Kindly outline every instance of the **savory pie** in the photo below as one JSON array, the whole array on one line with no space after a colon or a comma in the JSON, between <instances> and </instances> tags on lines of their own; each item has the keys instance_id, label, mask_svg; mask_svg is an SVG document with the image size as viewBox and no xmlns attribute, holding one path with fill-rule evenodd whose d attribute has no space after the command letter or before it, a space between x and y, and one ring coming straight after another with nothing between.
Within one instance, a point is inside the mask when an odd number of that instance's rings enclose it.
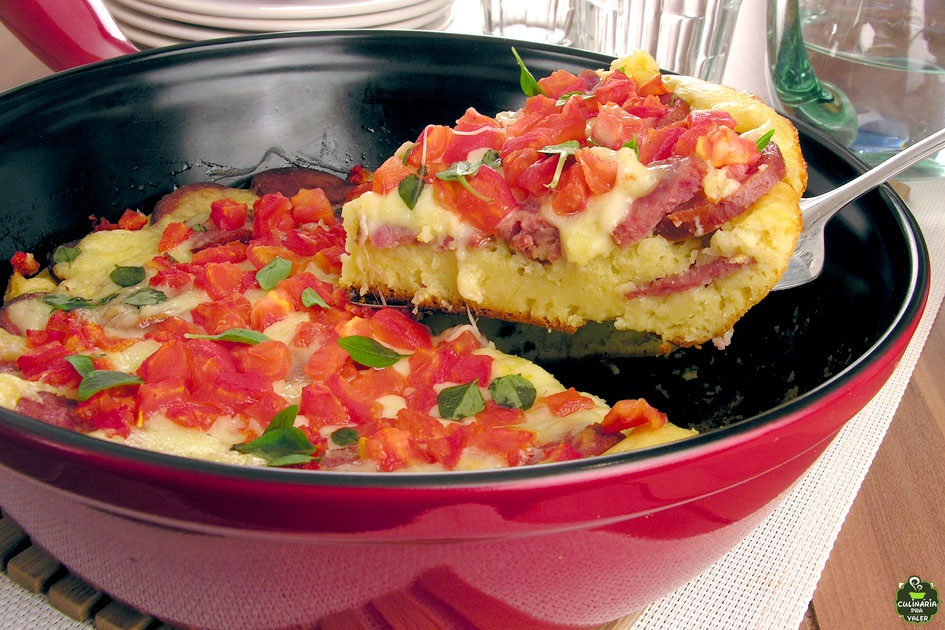
<instances>
[{"instance_id":1,"label":"savory pie","mask_svg":"<svg viewBox=\"0 0 945 630\"><path fill-rule=\"evenodd\" d=\"M49 267L43 270L31 254L17 253L0 320L0 405L61 427L147 449L229 463L349 471L429 471L507 467L587 457L679 439L695 433L666 423L666 417L642 400L619 401L611 407L598 397L565 387L533 362L498 351L473 324L451 327L435 336L407 310L354 303L338 284L346 234L322 188L263 193L264 185L242 190L207 184L186 186L163 198L151 216L128 210L116 224L100 219L90 235L54 250ZM286 190L277 178L266 177L267 184Z\"/></svg>"},{"instance_id":2,"label":"savory pie","mask_svg":"<svg viewBox=\"0 0 945 630\"><path fill-rule=\"evenodd\" d=\"M712 340L724 346L736 322L774 287L786 268L802 226L798 201L806 186L806 168L793 124L752 95L690 78L661 74L652 57L639 51L614 62L610 69L573 74L562 70L535 82L522 66L527 97L521 110L489 116L470 108L453 126L430 125L367 176L343 212L348 254L343 260L341 284L382 303L405 303L437 310L464 311L573 332L587 322L614 322L615 328L655 334L668 344L693 347Z\"/></svg>"}]
</instances>

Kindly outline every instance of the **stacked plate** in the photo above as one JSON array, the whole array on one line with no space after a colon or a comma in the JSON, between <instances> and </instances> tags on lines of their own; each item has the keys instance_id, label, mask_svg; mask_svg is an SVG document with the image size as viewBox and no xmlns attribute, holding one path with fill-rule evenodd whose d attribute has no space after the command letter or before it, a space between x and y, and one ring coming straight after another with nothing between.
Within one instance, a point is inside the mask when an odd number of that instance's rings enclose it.
<instances>
[{"instance_id":1,"label":"stacked plate","mask_svg":"<svg viewBox=\"0 0 945 630\"><path fill-rule=\"evenodd\" d=\"M339 29L406 29L443 30L450 24L452 0L105 0L109 11L126 36L139 47L146 48L254 33L285 31Z\"/></svg>"}]
</instances>

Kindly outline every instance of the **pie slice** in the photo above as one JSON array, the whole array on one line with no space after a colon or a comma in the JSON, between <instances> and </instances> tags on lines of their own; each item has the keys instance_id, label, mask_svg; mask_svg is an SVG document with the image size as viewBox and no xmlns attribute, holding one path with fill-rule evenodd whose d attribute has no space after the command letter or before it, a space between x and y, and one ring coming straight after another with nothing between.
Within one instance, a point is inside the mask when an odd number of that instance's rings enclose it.
<instances>
[{"instance_id":1,"label":"pie slice","mask_svg":"<svg viewBox=\"0 0 945 630\"><path fill-rule=\"evenodd\" d=\"M385 302L408 302L422 309L472 313L572 332L588 322L613 322L617 329L654 333L673 346L725 345L737 320L772 289L786 269L802 225L798 202L806 186L807 172L794 125L751 94L685 77L661 75L654 59L640 51L614 61L610 69L575 74L560 70L538 81L521 109L489 117L470 107L454 126L430 125L366 177L342 211L347 240L340 284Z\"/></svg>"}]
</instances>

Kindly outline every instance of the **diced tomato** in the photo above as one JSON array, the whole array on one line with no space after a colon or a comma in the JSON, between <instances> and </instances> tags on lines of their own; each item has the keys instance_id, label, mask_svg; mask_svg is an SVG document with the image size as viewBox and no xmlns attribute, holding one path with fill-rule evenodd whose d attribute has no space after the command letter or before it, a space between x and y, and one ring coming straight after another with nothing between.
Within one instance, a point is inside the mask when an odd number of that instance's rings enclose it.
<instances>
[{"instance_id":1,"label":"diced tomato","mask_svg":"<svg viewBox=\"0 0 945 630\"><path fill-rule=\"evenodd\" d=\"M472 381L477 381L480 387L487 387L491 379L493 358L489 355L471 354L465 354L457 357L455 361L451 364L445 379L447 381L457 383L468 383Z\"/></svg>"},{"instance_id":2,"label":"diced tomato","mask_svg":"<svg viewBox=\"0 0 945 630\"><path fill-rule=\"evenodd\" d=\"M11 257L10 262L15 271L26 277L32 276L38 272L40 268L39 264L32 253L27 253L18 251Z\"/></svg>"},{"instance_id":3,"label":"diced tomato","mask_svg":"<svg viewBox=\"0 0 945 630\"><path fill-rule=\"evenodd\" d=\"M420 134L406 161L406 165L401 164L401 168L405 169L404 175L417 171L421 166L425 167L427 174L431 175L445 168L443 156L453 139L453 133L449 127L441 125L428 125ZM400 177L396 183L398 184L404 177ZM373 190L378 190L376 185Z\"/></svg>"},{"instance_id":4,"label":"diced tomato","mask_svg":"<svg viewBox=\"0 0 945 630\"><path fill-rule=\"evenodd\" d=\"M257 270L272 262L277 256L292 263L294 272L300 271L308 262L307 258L299 255L281 244L272 244L265 240L256 241L254 240L247 246L246 250L247 258Z\"/></svg>"},{"instance_id":5,"label":"diced tomato","mask_svg":"<svg viewBox=\"0 0 945 630\"><path fill-rule=\"evenodd\" d=\"M540 94L527 99L518 118L508 127L510 138L510 143L532 131L547 118L555 114L558 110L555 99ZM545 145L541 145L533 148L540 148Z\"/></svg>"},{"instance_id":6,"label":"diced tomato","mask_svg":"<svg viewBox=\"0 0 945 630\"><path fill-rule=\"evenodd\" d=\"M319 188L313 189L302 189L290 199L292 206L292 216L297 224L313 223L322 222L329 226L335 224L336 219L329 200L325 192Z\"/></svg>"},{"instance_id":7,"label":"diced tomato","mask_svg":"<svg viewBox=\"0 0 945 630\"><path fill-rule=\"evenodd\" d=\"M566 216L575 214L585 211L591 193L585 178L583 169L576 165L572 165L564 170L556 187L552 194L552 209L557 215Z\"/></svg>"},{"instance_id":8,"label":"diced tomato","mask_svg":"<svg viewBox=\"0 0 945 630\"><path fill-rule=\"evenodd\" d=\"M400 469L417 460L419 455L413 447L410 434L408 431L394 427L384 427L363 441L363 452L365 457L375 461L380 471L389 472Z\"/></svg>"},{"instance_id":9,"label":"diced tomato","mask_svg":"<svg viewBox=\"0 0 945 630\"><path fill-rule=\"evenodd\" d=\"M581 394L572 387L566 390L540 398L540 402L544 403L555 416L560 417L565 417L576 411L583 409L593 409L595 406L594 400Z\"/></svg>"},{"instance_id":10,"label":"diced tomato","mask_svg":"<svg viewBox=\"0 0 945 630\"><path fill-rule=\"evenodd\" d=\"M176 263L171 260L165 255L161 255L153 258L149 264L158 270L149 280L149 285L157 287L162 286L170 288L180 288L189 284L193 281L194 277L190 270L190 266Z\"/></svg>"},{"instance_id":11,"label":"diced tomato","mask_svg":"<svg viewBox=\"0 0 945 630\"><path fill-rule=\"evenodd\" d=\"M731 128L726 126L721 126L711 131L705 136L700 137L696 142L695 154L710 162L714 167L719 168L730 165L748 165L753 164L759 160L761 155L755 143L741 136Z\"/></svg>"},{"instance_id":12,"label":"diced tomato","mask_svg":"<svg viewBox=\"0 0 945 630\"><path fill-rule=\"evenodd\" d=\"M184 339L172 340L165 343L143 361L136 374L147 382L155 382L173 379L183 381L189 376L189 370Z\"/></svg>"},{"instance_id":13,"label":"diced tomato","mask_svg":"<svg viewBox=\"0 0 945 630\"><path fill-rule=\"evenodd\" d=\"M409 350L432 347L432 341L429 328L410 317L402 310L391 308L382 308L377 311L370 320L371 324L372 337L384 344L398 349Z\"/></svg>"},{"instance_id":14,"label":"diced tomato","mask_svg":"<svg viewBox=\"0 0 945 630\"><path fill-rule=\"evenodd\" d=\"M483 232L491 233L503 218L519 205L516 201L502 175L490 167L483 165L478 170L475 176L468 178L468 183L479 195L474 195L456 181L434 180L434 194L443 205L460 216L467 222Z\"/></svg>"},{"instance_id":15,"label":"diced tomato","mask_svg":"<svg viewBox=\"0 0 945 630\"><path fill-rule=\"evenodd\" d=\"M104 430L110 433L126 436L130 433L130 428L137 423L137 405L135 397L136 386L125 386L116 388L106 389L95 394L85 401L80 401L77 406L76 413L81 424L86 426L93 430Z\"/></svg>"},{"instance_id":16,"label":"diced tomato","mask_svg":"<svg viewBox=\"0 0 945 630\"><path fill-rule=\"evenodd\" d=\"M644 429L655 430L665 425L667 421L667 416L650 405L646 400L642 399L622 400L617 402L606 415L602 423L602 430L606 433L614 433L633 428L637 430Z\"/></svg>"},{"instance_id":17,"label":"diced tomato","mask_svg":"<svg viewBox=\"0 0 945 630\"><path fill-rule=\"evenodd\" d=\"M221 299L201 303L191 313L194 323L201 327L209 334L217 334L232 328L249 328L252 308L251 302L241 295L232 295Z\"/></svg>"},{"instance_id":18,"label":"diced tomato","mask_svg":"<svg viewBox=\"0 0 945 630\"><path fill-rule=\"evenodd\" d=\"M299 324L292 342L292 346L303 348L315 346L320 347L329 344L338 338L336 327L348 318L348 314L343 311L332 308L312 310L309 314L309 320Z\"/></svg>"},{"instance_id":19,"label":"diced tomato","mask_svg":"<svg viewBox=\"0 0 945 630\"><path fill-rule=\"evenodd\" d=\"M253 345L239 344L234 347L231 352L239 371L245 373L251 372L259 374L273 382L284 378L290 371L292 364L292 355L287 345L281 341L273 340L267 340Z\"/></svg>"},{"instance_id":20,"label":"diced tomato","mask_svg":"<svg viewBox=\"0 0 945 630\"><path fill-rule=\"evenodd\" d=\"M246 245L238 241L234 240L224 245L209 247L198 251L193 254L192 260L192 264L196 265L200 265L212 262L226 262L239 263L247 259L246 249Z\"/></svg>"},{"instance_id":21,"label":"diced tomato","mask_svg":"<svg viewBox=\"0 0 945 630\"><path fill-rule=\"evenodd\" d=\"M118 220L118 227L121 229L132 231L140 230L147 225L149 221L147 216L140 212L129 209L126 209Z\"/></svg>"},{"instance_id":22,"label":"diced tomato","mask_svg":"<svg viewBox=\"0 0 945 630\"><path fill-rule=\"evenodd\" d=\"M590 149L580 149L576 154L576 162L583 172L585 182L591 194L596 195L604 194L612 190L616 183L618 171L618 166L617 162L600 158Z\"/></svg>"},{"instance_id":23,"label":"diced tomato","mask_svg":"<svg viewBox=\"0 0 945 630\"><path fill-rule=\"evenodd\" d=\"M382 406L377 400L383 396L392 395L402 395L407 386L406 378L401 374L392 368L375 369L369 368L357 372L353 378L349 379L343 378L337 374L330 376L325 383L339 399L347 410L351 421L359 424L368 422L379 417L382 411Z\"/></svg>"},{"instance_id":24,"label":"diced tomato","mask_svg":"<svg viewBox=\"0 0 945 630\"><path fill-rule=\"evenodd\" d=\"M148 327L144 335L145 338L163 343L176 339L182 339L185 334L194 334L200 332L196 325L189 321L177 316L166 316L156 320L148 320L141 322Z\"/></svg>"},{"instance_id":25,"label":"diced tomato","mask_svg":"<svg viewBox=\"0 0 945 630\"><path fill-rule=\"evenodd\" d=\"M294 302L286 292L277 288L269 292L262 298L252 305L250 317L250 325L254 330L263 331L271 325L282 320L289 314L296 310Z\"/></svg>"},{"instance_id":26,"label":"diced tomato","mask_svg":"<svg viewBox=\"0 0 945 630\"><path fill-rule=\"evenodd\" d=\"M406 166L399 157L393 156L389 158L375 171L372 183L372 191L379 194L386 194L396 189L402 181L410 174L416 172L414 168Z\"/></svg>"},{"instance_id":27,"label":"diced tomato","mask_svg":"<svg viewBox=\"0 0 945 630\"><path fill-rule=\"evenodd\" d=\"M485 430L472 432L468 437L467 446L500 456L508 466L519 466L528 462L536 441L535 433L528 430L509 427L496 427Z\"/></svg>"},{"instance_id":28,"label":"diced tomato","mask_svg":"<svg viewBox=\"0 0 945 630\"><path fill-rule=\"evenodd\" d=\"M244 271L238 264L227 262L220 263L209 263L199 267L194 280L195 286L204 290L212 299L221 299L239 291L242 286Z\"/></svg>"},{"instance_id":29,"label":"diced tomato","mask_svg":"<svg viewBox=\"0 0 945 630\"><path fill-rule=\"evenodd\" d=\"M641 118L625 111L616 105L607 103L601 106L596 117L591 124L591 138L599 145L615 150L619 149L627 143L634 141L638 147L644 145L651 129Z\"/></svg>"},{"instance_id":30,"label":"diced tomato","mask_svg":"<svg viewBox=\"0 0 945 630\"><path fill-rule=\"evenodd\" d=\"M32 349L18 357L16 363L24 378L31 381L41 381L54 386L77 387L82 378L72 365L66 361L65 357L75 353L65 348L61 343L54 342Z\"/></svg>"},{"instance_id":31,"label":"diced tomato","mask_svg":"<svg viewBox=\"0 0 945 630\"><path fill-rule=\"evenodd\" d=\"M721 127L730 127L734 129L736 122L727 112L720 110L698 110L690 113L687 119L685 132L680 135L673 149L673 154L679 156L688 156L695 153L696 145L700 138Z\"/></svg>"},{"instance_id":32,"label":"diced tomato","mask_svg":"<svg viewBox=\"0 0 945 630\"><path fill-rule=\"evenodd\" d=\"M296 227L295 221L292 215L292 206L290 200L278 192L261 196L253 205L253 239L274 238L279 239L291 230Z\"/></svg>"},{"instance_id":33,"label":"diced tomato","mask_svg":"<svg viewBox=\"0 0 945 630\"><path fill-rule=\"evenodd\" d=\"M58 341L67 349L72 352L96 348L102 350L124 350L135 344L136 340L132 338L122 338L108 336L103 328L99 325L86 319L77 312L56 311L50 316L44 329L38 330L27 330L26 334L27 342L30 347L37 347L53 341Z\"/></svg>"},{"instance_id":34,"label":"diced tomato","mask_svg":"<svg viewBox=\"0 0 945 630\"><path fill-rule=\"evenodd\" d=\"M622 109L628 113L643 119L658 119L667 113L668 107L662 102L658 96L652 95L648 95L638 99L632 99L624 104Z\"/></svg>"},{"instance_id":35,"label":"diced tomato","mask_svg":"<svg viewBox=\"0 0 945 630\"><path fill-rule=\"evenodd\" d=\"M313 382L303 387L301 391L300 408L300 413L305 416L313 427L318 427L336 425L344 425L350 422L347 411L340 401L323 382Z\"/></svg>"},{"instance_id":36,"label":"diced tomato","mask_svg":"<svg viewBox=\"0 0 945 630\"><path fill-rule=\"evenodd\" d=\"M637 83L620 70L612 73L603 80L599 85L594 88L593 92L600 104L612 103L619 107L625 103L629 98L637 93Z\"/></svg>"},{"instance_id":37,"label":"diced tomato","mask_svg":"<svg viewBox=\"0 0 945 630\"><path fill-rule=\"evenodd\" d=\"M521 409L501 407L491 400L486 401L485 409L476 416L476 422L484 427L490 427L514 425L523 423L525 420L525 413Z\"/></svg>"},{"instance_id":38,"label":"diced tomato","mask_svg":"<svg viewBox=\"0 0 945 630\"><path fill-rule=\"evenodd\" d=\"M515 182L518 187L534 197L542 197L551 193L550 186L553 180L559 160L559 156L540 154L536 150L535 153L543 157L535 161L521 172ZM534 151L527 149L523 151Z\"/></svg>"},{"instance_id":39,"label":"diced tomato","mask_svg":"<svg viewBox=\"0 0 945 630\"><path fill-rule=\"evenodd\" d=\"M639 145L638 150L639 159L642 164L647 165L653 162L665 159L673 155L675 145L686 129L680 126L667 126L650 130L642 145Z\"/></svg>"},{"instance_id":40,"label":"diced tomato","mask_svg":"<svg viewBox=\"0 0 945 630\"><path fill-rule=\"evenodd\" d=\"M189 400L200 405L205 405L215 409L220 413L228 415L236 415L260 399L264 392L272 392L271 383L263 376L253 372L239 373L233 371L223 370L218 372L211 378L204 377L187 385L190 392Z\"/></svg>"},{"instance_id":41,"label":"diced tomato","mask_svg":"<svg viewBox=\"0 0 945 630\"><path fill-rule=\"evenodd\" d=\"M171 405L178 403L187 399L188 395L185 378L181 377L158 380L148 381L138 387L136 397L139 419L144 420L154 413L167 409Z\"/></svg>"},{"instance_id":42,"label":"diced tomato","mask_svg":"<svg viewBox=\"0 0 945 630\"><path fill-rule=\"evenodd\" d=\"M193 234L193 229L185 224L178 222L171 222L165 227L158 245L158 252L164 252L173 249L186 241Z\"/></svg>"},{"instance_id":43,"label":"diced tomato","mask_svg":"<svg viewBox=\"0 0 945 630\"><path fill-rule=\"evenodd\" d=\"M246 203L238 202L230 198L214 200L211 204L210 218L213 224L220 230L234 230L243 227L249 214L249 209Z\"/></svg>"},{"instance_id":44,"label":"diced tomato","mask_svg":"<svg viewBox=\"0 0 945 630\"><path fill-rule=\"evenodd\" d=\"M657 74L648 82L639 86L638 93L644 96L650 95L661 96L671 94L671 90L666 85L663 81L661 74Z\"/></svg>"},{"instance_id":45,"label":"diced tomato","mask_svg":"<svg viewBox=\"0 0 945 630\"><path fill-rule=\"evenodd\" d=\"M223 343L201 339L186 339L184 348L187 360L188 378L188 387L195 389L205 383L219 379L224 374L237 372L236 365Z\"/></svg>"},{"instance_id":46,"label":"diced tomato","mask_svg":"<svg viewBox=\"0 0 945 630\"><path fill-rule=\"evenodd\" d=\"M557 99L568 93L583 93L586 89L587 85L583 79L565 70L555 70L551 75L542 78L538 80L538 84L546 96L553 99Z\"/></svg>"},{"instance_id":47,"label":"diced tomato","mask_svg":"<svg viewBox=\"0 0 945 630\"><path fill-rule=\"evenodd\" d=\"M484 149L500 149L507 138L507 133L494 119L479 113L473 108L469 108L459 120L451 133L450 141L440 160L447 164L460 161L468 160L471 152Z\"/></svg>"},{"instance_id":48,"label":"diced tomato","mask_svg":"<svg viewBox=\"0 0 945 630\"><path fill-rule=\"evenodd\" d=\"M458 354L465 354L484 347L482 341L472 332L468 329L464 329L460 334L442 344L454 350Z\"/></svg>"},{"instance_id":49,"label":"diced tomato","mask_svg":"<svg viewBox=\"0 0 945 630\"><path fill-rule=\"evenodd\" d=\"M327 380L331 376L337 374L341 371L344 366L351 365L351 361L347 351L336 343L329 343L313 352L306 364L305 369L305 374L314 381L319 382Z\"/></svg>"},{"instance_id":50,"label":"diced tomato","mask_svg":"<svg viewBox=\"0 0 945 630\"><path fill-rule=\"evenodd\" d=\"M249 405L240 411L240 415L246 417L254 419L264 427L280 412L289 406L287 401L281 396L272 391L263 391L258 394L258 398Z\"/></svg>"}]
</instances>

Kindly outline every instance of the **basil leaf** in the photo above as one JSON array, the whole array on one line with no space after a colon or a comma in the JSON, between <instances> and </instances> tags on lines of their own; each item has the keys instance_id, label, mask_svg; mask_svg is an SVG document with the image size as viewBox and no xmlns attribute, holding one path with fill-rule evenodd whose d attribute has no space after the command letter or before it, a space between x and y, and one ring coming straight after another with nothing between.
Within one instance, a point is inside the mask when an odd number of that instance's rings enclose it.
<instances>
[{"instance_id":1,"label":"basil leaf","mask_svg":"<svg viewBox=\"0 0 945 630\"><path fill-rule=\"evenodd\" d=\"M121 372L105 370L94 370L84 375L78 387L78 397L80 401L85 401L98 392L108 389L126 385L141 384L145 381L137 376Z\"/></svg>"},{"instance_id":2,"label":"basil leaf","mask_svg":"<svg viewBox=\"0 0 945 630\"><path fill-rule=\"evenodd\" d=\"M293 427L299 411L299 405L290 405L275 415L265 429L264 434L275 430Z\"/></svg>"},{"instance_id":3,"label":"basil leaf","mask_svg":"<svg viewBox=\"0 0 945 630\"><path fill-rule=\"evenodd\" d=\"M763 151L770 142L775 132L775 129L771 129L756 140L756 146L759 151Z\"/></svg>"},{"instance_id":4,"label":"basil leaf","mask_svg":"<svg viewBox=\"0 0 945 630\"><path fill-rule=\"evenodd\" d=\"M539 150L540 153L553 154L558 154L558 160L552 180L546 186L551 189L555 189L558 184L567 159L575 154L580 147L579 141L571 140L555 145L547 146Z\"/></svg>"},{"instance_id":5,"label":"basil leaf","mask_svg":"<svg viewBox=\"0 0 945 630\"><path fill-rule=\"evenodd\" d=\"M110 279L116 284L122 287L130 287L138 284L145 279L145 271L143 267L133 266L120 266L116 265L114 270L109 275Z\"/></svg>"},{"instance_id":6,"label":"basil leaf","mask_svg":"<svg viewBox=\"0 0 945 630\"><path fill-rule=\"evenodd\" d=\"M555 104L559 107L564 106L567 102L572 96L579 96L583 100L588 100L592 99L596 96L592 93L573 91L561 95L557 100Z\"/></svg>"},{"instance_id":7,"label":"basil leaf","mask_svg":"<svg viewBox=\"0 0 945 630\"><path fill-rule=\"evenodd\" d=\"M118 297L120 293L116 292L108 295L104 297L99 300L98 305L105 305L109 303Z\"/></svg>"},{"instance_id":8,"label":"basil leaf","mask_svg":"<svg viewBox=\"0 0 945 630\"><path fill-rule=\"evenodd\" d=\"M437 402L440 416L446 419L459 420L477 414L485 409L485 401L475 379L467 384L448 387L440 391L437 397Z\"/></svg>"},{"instance_id":9,"label":"basil leaf","mask_svg":"<svg viewBox=\"0 0 945 630\"><path fill-rule=\"evenodd\" d=\"M253 454L267 460L267 466L276 467L307 463L313 460L312 454L316 452L316 448L302 431L293 425L299 410L299 405L293 405L284 409L274 416L260 437L247 443L233 445L230 449L245 454Z\"/></svg>"},{"instance_id":10,"label":"basil leaf","mask_svg":"<svg viewBox=\"0 0 945 630\"><path fill-rule=\"evenodd\" d=\"M471 194L489 204L492 200L473 188L466 178L476 174L483 162L479 161L471 162L467 161L455 162L446 170L437 173L437 178L446 181L457 181Z\"/></svg>"},{"instance_id":11,"label":"basil leaf","mask_svg":"<svg viewBox=\"0 0 945 630\"><path fill-rule=\"evenodd\" d=\"M166 300L167 296L162 292L152 288L143 288L124 300L127 304L138 307L158 304Z\"/></svg>"},{"instance_id":12,"label":"basil leaf","mask_svg":"<svg viewBox=\"0 0 945 630\"><path fill-rule=\"evenodd\" d=\"M77 247L72 247L60 246L53 252L53 263L69 263L79 256L81 250Z\"/></svg>"},{"instance_id":13,"label":"basil leaf","mask_svg":"<svg viewBox=\"0 0 945 630\"><path fill-rule=\"evenodd\" d=\"M272 261L257 271L256 278L259 283L261 288L268 291L274 288L281 281L289 277L292 270L292 263L280 257L276 256Z\"/></svg>"},{"instance_id":14,"label":"basil leaf","mask_svg":"<svg viewBox=\"0 0 945 630\"><path fill-rule=\"evenodd\" d=\"M350 427L343 427L331 433L330 438L337 446L350 446L358 443L359 439L357 431Z\"/></svg>"},{"instance_id":15,"label":"basil leaf","mask_svg":"<svg viewBox=\"0 0 945 630\"><path fill-rule=\"evenodd\" d=\"M536 388L530 381L517 374L510 374L495 379L490 385L489 389L496 404L502 407L526 410L532 408L537 396Z\"/></svg>"},{"instance_id":16,"label":"basil leaf","mask_svg":"<svg viewBox=\"0 0 945 630\"><path fill-rule=\"evenodd\" d=\"M209 335L186 333L184 336L191 339L202 339L214 341L224 341L255 345L269 339L266 335L254 330L239 328L232 328L215 335Z\"/></svg>"},{"instance_id":17,"label":"basil leaf","mask_svg":"<svg viewBox=\"0 0 945 630\"><path fill-rule=\"evenodd\" d=\"M638 138L636 134L634 134L631 140L623 144L621 148L628 148L634 151L639 159L639 153Z\"/></svg>"},{"instance_id":18,"label":"basil leaf","mask_svg":"<svg viewBox=\"0 0 945 630\"><path fill-rule=\"evenodd\" d=\"M398 184L398 194L410 211L414 209L424 187L424 181L416 174L411 173Z\"/></svg>"},{"instance_id":19,"label":"basil leaf","mask_svg":"<svg viewBox=\"0 0 945 630\"><path fill-rule=\"evenodd\" d=\"M65 360L71 364L81 376L85 377L91 372L95 370L93 361L89 356L83 355L70 355L65 357Z\"/></svg>"},{"instance_id":20,"label":"basil leaf","mask_svg":"<svg viewBox=\"0 0 945 630\"><path fill-rule=\"evenodd\" d=\"M266 460L269 466L274 467L308 463L313 460L312 454L316 452L316 448L299 428L293 426L281 428L266 432L258 438L247 443L234 445L230 449L245 454L254 454Z\"/></svg>"},{"instance_id":21,"label":"basil leaf","mask_svg":"<svg viewBox=\"0 0 945 630\"><path fill-rule=\"evenodd\" d=\"M41 298L42 302L52 307L53 311L59 310L68 312L75 309L84 308L90 308L94 306L92 302L83 298L77 297L71 297L60 294L48 294Z\"/></svg>"},{"instance_id":22,"label":"basil leaf","mask_svg":"<svg viewBox=\"0 0 945 630\"><path fill-rule=\"evenodd\" d=\"M403 358L410 356L400 354L393 350L368 337L356 335L338 339L337 343L348 352L352 360L366 367L383 368L393 365Z\"/></svg>"},{"instance_id":23,"label":"basil leaf","mask_svg":"<svg viewBox=\"0 0 945 630\"><path fill-rule=\"evenodd\" d=\"M539 95L544 95L545 93L532 74L527 68L516 49L512 47L512 52L520 69L520 86L524 94L529 97Z\"/></svg>"},{"instance_id":24,"label":"basil leaf","mask_svg":"<svg viewBox=\"0 0 945 630\"><path fill-rule=\"evenodd\" d=\"M307 308L311 307L316 305L323 308L330 308L323 298L312 288L310 287L304 289L301 295L301 303Z\"/></svg>"},{"instance_id":25,"label":"basil leaf","mask_svg":"<svg viewBox=\"0 0 945 630\"><path fill-rule=\"evenodd\" d=\"M482 164L494 169L498 168L502 165L500 154L494 149L490 149L485 152L480 160Z\"/></svg>"},{"instance_id":26,"label":"basil leaf","mask_svg":"<svg viewBox=\"0 0 945 630\"><path fill-rule=\"evenodd\" d=\"M205 225L201 224L197 224L191 227L194 232L207 232L207 228Z\"/></svg>"}]
</instances>

